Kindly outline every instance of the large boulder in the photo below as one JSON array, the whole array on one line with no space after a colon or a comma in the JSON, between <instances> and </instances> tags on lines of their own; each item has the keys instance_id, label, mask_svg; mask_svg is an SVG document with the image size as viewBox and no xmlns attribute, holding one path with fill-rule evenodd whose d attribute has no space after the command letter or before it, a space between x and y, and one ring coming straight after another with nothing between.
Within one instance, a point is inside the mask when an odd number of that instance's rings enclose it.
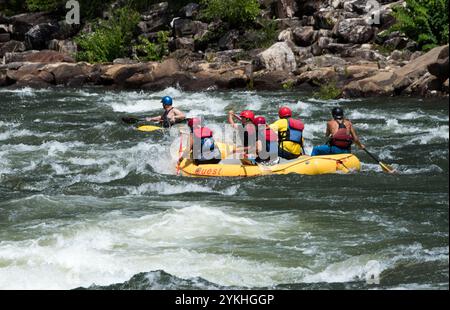
<instances>
[{"instance_id":1,"label":"large boulder","mask_svg":"<svg viewBox=\"0 0 450 310\"><path fill-rule=\"evenodd\" d=\"M252 80L253 88L257 90L278 90L283 89L283 84L288 81L292 81L293 75L285 71L271 71L269 72L265 71L261 71L255 73Z\"/></svg>"},{"instance_id":2,"label":"large boulder","mask_svg":"<svg viewBox=\"0 0 450 310\"><path fill-rule=\"evenodd\" d=\"M42 50L48 47L48 43L54 38L55 34L59 31L59 27L57 25L50 23L44 24L39 24L31 28L25 35L25 43L28 49Z\"/></svg>"},{"instance_id":3,"label":"large boulder","mask_svg":"<svg viewBox=\"0 0 450 310\"><path fill-rule=\"evenodd\" d=\"M11 40L0 47L0 58L4 56L7 53L19 52L23 52L27 49L26 48L24 43L19 41Z\"/></svg>"},{"instance_id":4,"label":"large boulder","mask_svg":"<svg viewBox=\"0 0 450 310\"><path fill-rule=\"evenodd\" d=\"M442 88L442 90L446 93L448 94L449 92L449 79L448 79L443 83Z\"/></svg>"},{"instance_id":5,"label":"large boulder","mask_svg":"<svg viewBox=\"0 0 450 310\"><path fill-rule=\"evenodd\" d=\"M141 16L141 21L138 26L141 32L144 33L154 32L167 29L170 22L170 17L169 6L167 2L161 2L151 6L148 11L144 12Z\"/></svg>"},{"instance_id":6,"label":"large boulder","mask_svg":"<svg viewBox=\"0 0 450 310\"><path fill-rule=\"evenodd\" d=\"M402 93L411 94L428 95L434 91L441 91L443 80L429 73L427 68L431 65L439 62L439 57L445 57L446 53L448 54L448 45L438 47L419 57L409 62L408 64L393 71L381 71L373 76L361 80L353 81L344 87L344 95L349 97L383 96L398 95Z\"/></svg>"},{"instance_id":7,"label":"large boulder","mask_svg":"<svg viewBox=\"0 0 450 310\"><path fill-rule=\"evenodd\" d=\"M342 19L337 23L333 29L334 36L338 38L342 43L350 43L361 44L369 42L373 37L375 32L372 26L367 24L366 19L362 18L352 18L348 19Z\"/></svg>"},{"instance_id":8,"label":"large boulder","mask_svg":"<svg viewBox=\"0 0 450 310\"><path fill-rule=\"evenodd\" d=\"M443 49L440 53L436 62L430 63L427 67L428 71L434 76L436 77L443 82L449 78L449 50L448 45L447 47Z\"/></svg>"},{"instance_id":9,"label":"large boulder","mask_svg":"<svg viewBox=\"0 0 450 310\"><path fill-rule=\"evenodd\" d=\"M28 13L17 15L10 18L8 23L11 24L12 39L19 41L25 41L25 34L34 26L39 24L54 23L56 22L53 17L49 14L45 12L38 13Z\"/></svg>"},{"instance_id":10,"label":"large boulder","mask_svg":"<svg viewBox=\"0 0 450 310\"><path fill-rule=\"evenodd\" d=\"M196 3L188 3L186 6L182 7L179 11L179 15L183 17L190 18L194 18L199 14L200 10L200 5Z\"/></svg>"},{"instance_id":11,"label":"large boulder","mask_svg":"<svg viewBox=\"0 0 450 310\"><path fill-rule=\"evenodd\" d=\"M311 26L308 26L304 27L298 27L294 29L293 30L293 38L296 45L303 47L311 46L318 38L318 32L314 30L315 29Z\"/></svg>"},{"instance_id":12,"label":"large boulder","mask_svg":"<svg viewBox=\"0 0 450 310\"><path fill-rule=\"evenodd\" d=\"M448 54L449 45L437 47L425 54L410 62L406 65L402 67L395 71L397 78L394 80L393 85L397 92L400 92L405 89L415 81L424 76L428 71L428 67L433 64L439 63L441 52L443 55Z\"/></svg>"},{"instance_id":13,"label":"large boulder","mask_svg":"<svg viewBox=\"0 0 450 310\"><path fill-rule=\"evenodd\" d=\"M73 58L67 55L55 51L45 50L40 51L29 51L21 53L5 53L5 63L20 62L48 63L64 62L73 63L76 61Z\"/></svg>"},{"instance_id":14,"label":"large boulder","mask_svg":"<svg viewBox=\"0 0 450 310\"><path fill-rule=\"evenodd\" d=\"M337 79L337 74L335 69L330 67L326 68L321 68L310 71L307 71L301 74L298 78L298 84L302 84L306 82L314 86L318 86L326 84Z\"/></svg>"},{"instance_id":15,"label":"large boulder","mask_svg":"<svg viewBox=\"0 0 450 310\"><path fill-rule=\"evenodd\" d=\"M46 71L50 73L54 76L55 82L58 85L69 85L74 79L78 80L83 79L83 81L87 81L89 76L93 69L92 65L85 63L56 63L54 64L50 64L45 66L42 70Z\"/></svg>"},{"instance_id":16,"label":"large boulder","mask_svg":"<svg viewBox=\"0 0 450 310\"><path fill-rule=\"evenodd\" d=\"M394 94L394 88L392 84L396 77L395 73L388 71L383 71L375 75L361 80L353 81L346 85L343 89L343 95L346 97L360 97L383 96L390 96Z\"/></svg>"},{"instance_id":17,"label":"large boulder","mask_svg":"<svg viewBox=\"0 0 450 310\"><path fill-rule=\"evenodd\" d=\"M278 42L273 45L262 53L258 54L257 58L255 61L255 68L264 68L270 71L286 71L291 72L295 70L297 66L295 56L292 50L286 42Z\"/></svg>"},{"instance_id":18,"label":"large boulder","mask_svg":"<svg viewBox=\"0 0 450 310\"><path fill-rule=\"evenodd\" d=\"M49 44L48 49L56 51L60 53L68 55L74 58L78 50L78 46L77 45L74 41L70 40L60 40L54 39L49 42Z\"/></svg>"},{"instance_id":19,"label":"large boulder","mask_svg":"<svg viewBox=\"0 0 450 310\"><path fill-rule=\"evenodd\" d=\"M238 43L239 36L239 32L236 30L232 30L228 32L218 40L219 49L223 51L226 50L232 50L236 48Z\"/></svg>"},{"instance_id":20,"label":"large boulder","mask_svg":"<svg viewBox=\"0 0 450 310\"><path fill-rule=\"evenodd\" d=\"M297 5L295 0L279 0L277 1L276 2L276 14L277 18L290 18L294 17L297 11Z\"/></svg>"}]
</instances>

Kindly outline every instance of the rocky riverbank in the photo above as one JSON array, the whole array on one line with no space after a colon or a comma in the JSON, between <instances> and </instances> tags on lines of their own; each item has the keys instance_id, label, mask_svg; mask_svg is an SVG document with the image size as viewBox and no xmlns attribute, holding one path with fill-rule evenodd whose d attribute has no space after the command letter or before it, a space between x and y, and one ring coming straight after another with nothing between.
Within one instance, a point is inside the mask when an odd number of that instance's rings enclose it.
<instances>
[{"instance_id":1,"label":"rocky riverbank","mask_svg":"<svg viewBox=\"0 0 450 310\"><path fill-rule=\"evenodd\" d=\"M75 61L77 47L73 40L76 33L89 31L89 25L71 26L49 14L43 13L25 14L9 17L0 16L0 55L3 59L0 69L0 87L48 87L57 86L79 87L97 85L122 89L134 89L157 90L172 86L194 91L216 89L253 89L262 90L293 89L306 86L316 87L331 84L342 90L342 96L350 97L409 95L422 96L443 96L449 94L449 45L436 47L427 53L419 51L416 43L397 32L386 34L386 30L395 22L391 14L393 5L402 4L402 1L383 1L376 13L380 18L380 24L372 24L374 11L366 7L366 1L297 1L291 0L265 1L261 0L262 14L276 23L276 40L269 48L249 48L256 32L233 28L220 21L206 23L198 19L199 5L192 3L177 12L170 12L167 3L156 4L147 12L142 13L138 28L139 34L152 39L159 30L170 29L171 33L169 41L170 54L161 62L142 62L132 59L116 59L113 63L93 64Z\"/></svg>"}]
</instances>

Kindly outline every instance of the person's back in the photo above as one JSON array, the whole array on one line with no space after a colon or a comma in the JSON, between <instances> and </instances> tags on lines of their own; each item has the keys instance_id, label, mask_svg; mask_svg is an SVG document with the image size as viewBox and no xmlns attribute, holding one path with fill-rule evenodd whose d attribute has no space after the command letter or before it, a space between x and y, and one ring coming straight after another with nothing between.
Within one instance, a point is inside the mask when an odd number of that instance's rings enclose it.
<instances>
[{"instance_id":1,"label":"person's back","mask_svg":"<svg viewBox=\"0 0 450 310\"><path fill-rule=\"evenodd\" d=\"M257 163L269 164L273 164L279 162L278 151L278 136L271 128L267 126L265 117L256 117L254 123L257 127L256 132L256 151L257 155L256 160Z\"/></svg>"},{"instance_id":2,"label":"person's back","mask_svg":"<svg viewBox=\"0 0 450 310\"><path fill-rule=\"evenodd\" d=\"M327 124L326 136L328 139L328 144L314 147L311 156L325 155L336 154L342 154L351 153L351 147L353 143L357 144L360 148L365 149L364 145L361 144L357 135L354 129L352 122L344 117L344 113L343 109L339 108L334 108L332 111L332 115L333 119L328 121Z\"/></svg>"},{"instance_id":3,"label":"person's back","mask_svg":"<svg viewBox=\"0 0 450 310\"><path fill-rule=\"evenodd\" d=\"M188 125L191 130L190 143L192 152L192 156L195 165L208 164L218 164L221 160L221 154L219 149L216 145L213 135L213 131L206 127L200 126L201 120L197 118L189 119Z\"/></svg>"},{"instance_id":4,"label":"person's back","mask_svg":"<svg viewBox=\"0 0 450 310\"><path fill-rule=\"evenodd\" d=\"M304 125L301 120L292 118L292 112L288 107L284 107L279 110L279 114L280 120L277 121L270 125L270 128L278 133L279 157L289 160L295 159L299 157L304 153L303 148L304 141L303 137Z\"/></svg>"}]
</instances>

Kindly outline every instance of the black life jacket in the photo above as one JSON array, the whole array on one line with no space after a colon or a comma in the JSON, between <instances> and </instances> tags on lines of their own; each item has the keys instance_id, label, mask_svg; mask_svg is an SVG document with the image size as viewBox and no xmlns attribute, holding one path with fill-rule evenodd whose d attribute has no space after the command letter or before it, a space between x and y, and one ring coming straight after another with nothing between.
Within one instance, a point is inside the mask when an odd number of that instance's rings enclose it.
<instances>
[{"instance_id":1,"label":"black life jacket","mask_svg":"<svg viewBox=\"0 0 450 310\"><path fill-rule=\"evenodd\" d=\"M278 135L279 140L279 144L281 144L286 141L297 143L303 146L303 136L304 124L299 120L293 119L291 118L287 120L288 122L288 129L285 131L279 131Z\"/></svg>"},{"instance_id":2,"label":"black life jacket","mask_svg":"<svg viewBox=\"0 0 450 310\"><path fill-rule=\"evenodd\" d=\"M353 139L352 135L348 134L348 131L344 121L341 124L340 122L336 120L337 124L338 123L339 127L337 131L332 137L330 141L330 145L338 147L342 149L350 149L352 144L353 144Z\"/></svg>"},{"instance_id":3,"label":"black life jacket","mask_svg":"<svg viewBox=\"0 0 450 310\"><path fill-rule=\"evenodd\" d=\"M168 118L168 114L174 109L173 107L170 109L165 111L163 115L162 116L162 124L164 128L168 128L172 127L173 124L172 124Z\"/></svg>"}]
</instances>

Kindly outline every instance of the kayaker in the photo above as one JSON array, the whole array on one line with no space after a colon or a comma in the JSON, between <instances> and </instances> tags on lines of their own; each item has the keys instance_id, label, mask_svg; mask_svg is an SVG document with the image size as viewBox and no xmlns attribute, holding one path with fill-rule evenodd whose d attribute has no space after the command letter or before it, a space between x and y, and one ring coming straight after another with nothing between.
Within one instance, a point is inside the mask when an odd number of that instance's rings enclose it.
<instances>
[{"instance_id":1,"label":"kayaker","mask_svg":"<svg viewBox=\"0 0 450 310\"><path fill-rule=\"evenodd\" d=\"M278 133L278 153L279 157L289 160L295 159L301 156L304 152L303 147L304 142L303 135L303 131L305 126L301 120L292 118L293 113L291 109L287 107L283 107L279 109L279 117L280 119L269 126L271 129Z\"/></svg>"},{"instance_id":2,"label":"kayaker","mask_svg":"<svg viewBox=\"0 0 450 310\"><path fill-rule=\"evenodd\" d=\"M161 123L164 128L169 128L176 124L184 122L186 118L184 113L178 109L173 107L173 100L170 96L166 96L162 98L161 102L163 105L164 112L161 116L146 118L145 120L149 122L157 122Z\"/></svg>"},{"instance_id":3,"label":"kayaker","mask_svg":"<svg viewBox=\"0 0 450 310\"><path fill-rule=\"evenodd\" d=\"M241 112L239 116L234 113L234 111L228 111L228 121L232 126L235 129L239 131L239 135L242 141L241 142L243 147L237 148L245 153L243 154L254 154L256 150L256 128L254 124L255 115L253 111L247 110ZM240 122L240 124L235 123L234 118L238 119Z\"/></svg>"},{"instance_id":4,"label":"kayaker","mask_svg":"<svg viewBox=\"0 0 450 310\"><path fill-rule=\"evenodd\" d=\"M210 164L218 164L221 160L221 154L219 148L215 144L213 136L213 131L206 127L201 127L201 118L192 118L188 120L188 125L190 129L190 145L189 154L191 155L195 165Z\"/></svg>"},{"instance_id":5,"label":"kayaker","mask_svg":"<svg viewBox=\"0 0 450 310\"><path fill-rule=\"evenodd\" d=\"M314 147L311 156L351 153L351 147L354 142L357 145L362 149L365 149L365 147L360 141L350 120L346 119L344 115L344 111L341 107L337 107L332 109L332 119L328 121L327 126L326 132L326 136L328 139L328 143L324 145Z\"/></svg>"},{"instance_id":6,"label":"kayaker","mask_svg":"<svg viewBox=\"0 0 450 310\"><path fill-rule=\"evenodd\" d=\"M268 126L265 117L259 116L254 119L254 123L257 128L256 131L257 140L256 145L256 151L257 155L256 160L257 163L267 164L271 165L279 163L278 150L278 138L276 133Z\"/></svg>"}]
</instances>

